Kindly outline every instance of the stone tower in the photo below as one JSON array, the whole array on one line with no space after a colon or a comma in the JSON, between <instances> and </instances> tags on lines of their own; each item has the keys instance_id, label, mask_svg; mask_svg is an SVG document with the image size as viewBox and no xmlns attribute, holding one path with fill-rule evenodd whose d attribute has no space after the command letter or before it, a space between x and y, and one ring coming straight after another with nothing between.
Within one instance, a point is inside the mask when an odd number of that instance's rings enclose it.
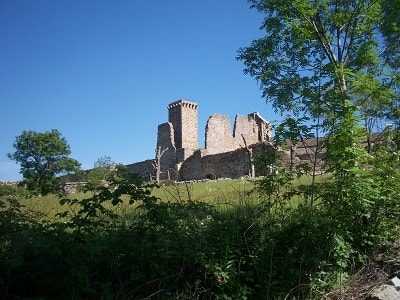
<instances>
[{"instance_id":1,"label":"stone tower","mask_svg":"<svg viewBox=\"0 0 400 300\"><path fill-rule=\"evenodd\" d=\"M167 106L168 110L168 122L158 125L157 149L164 152L159 161L161 173L168 174L168 178L163 179L177 179L178 173L182 163L198 149L198 104L195 102L182 99L171 103Z\"/></svg>"},{"instance_id":2,"label":"stone tower","mask_svg":"<svg viewBox=\"0 0 400 300\"><path fill-rule=\"evenodd\" d=\"M168 105L169 115L169 122L173 125L174 133L174 141L176 149L190 149L194 150L198 149L198 103L182 99Z\"/></svg>"}]
</instances>

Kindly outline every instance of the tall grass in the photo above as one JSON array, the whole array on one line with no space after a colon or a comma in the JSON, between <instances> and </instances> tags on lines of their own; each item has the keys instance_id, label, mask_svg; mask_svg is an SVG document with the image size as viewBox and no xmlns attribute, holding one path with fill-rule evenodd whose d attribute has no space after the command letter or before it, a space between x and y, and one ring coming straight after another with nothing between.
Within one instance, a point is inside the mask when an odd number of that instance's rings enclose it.
<instances>
[{"instance_id":1,"label":"tall grass","mask_svg":"<svg viewBox=\"0 0 400 300\"><path fill-rule=\"evenodd\" d=\"M241 180L232 180L184 183L174 184L176 183L162 184L152 190L152 195L158 198L163 202L170 203L193 201L201 202L213 205L219 207L235 205L240 205L244 198L252 198L247 200L257 204L258 196L251 193L254 188L254 184L252 181L239 179ZM60 204L60 196L55 194L50 194L43 196L33 196L20 199L20 203L26 211L35 211L45 218L50 220L56 218L57 214L63 213L66 209L74 210L74 206L69 207ZM136 203L130 205L127 196L124 201L115 207L111 204L107 202L106 207L115 209L123 214L134 213L137 207ZM86 193L79 191L67 196L70 198L80 200L91 197L90 191Z\"/></svg>"}]
</instances>

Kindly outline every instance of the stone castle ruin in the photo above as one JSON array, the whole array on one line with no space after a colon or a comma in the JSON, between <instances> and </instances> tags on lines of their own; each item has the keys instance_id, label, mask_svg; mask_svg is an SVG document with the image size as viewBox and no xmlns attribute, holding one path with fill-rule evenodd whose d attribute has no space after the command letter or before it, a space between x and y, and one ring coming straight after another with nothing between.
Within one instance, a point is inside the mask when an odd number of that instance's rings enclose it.
<instances>
[{"instance_id":1,"label":"stone castle ruin","mask_svg":"<svg viewBox=\"0 0 400 300\"><path fill-rule=\"evenodd\" d=\"M228 115L214 114L209 117L205 129L205 149L200 149L198 145L198 103L182 99L168 105L168 122L158 125L157 146L158 154L163 153L159 158L160 180L166 179L179 181L188 180L227 178L239 178L250 174L250 168L249 153L255 156L266 151L272 151L273 147L270 142L272 138L272 126L257 111L246 116L236 115L233 130ZM129 171L137 173L147 179L154 178L156 170L153 159L135 163L127 166Z\"/></svg>"},{"instance_id":2,"label":"stone castle ruin","mask_svg":"<svg viewBox=\"0 0 400 300\"><path fill-rule=\"evenodd\" d=\"M205 129L205 148L198 148L198 103L182 99L168 105L168 122L158 125L157 146L155 153L155 158L127 165L127 172L139 174L144 180L162 180L185 181L210 179L229 178L234 179L246 176L255 177L260 175L255 167L253 160L256 156L266 152L278 152L284 164L290 168L300 165L307 165L319 172L323 170L324 164L325 150L318 145L318 138L307 139L295 145L288 141L281 147L275 148L272 142L272 126L257 111L246 115L236 115L233 130L228 116L220 114L212 114L208 119ZM373 137L372 144L379 140L379 135ZM71 191L80 183L72 182ZM367 148L368 139L361 143Z\"/></svg>"}]
</instances>

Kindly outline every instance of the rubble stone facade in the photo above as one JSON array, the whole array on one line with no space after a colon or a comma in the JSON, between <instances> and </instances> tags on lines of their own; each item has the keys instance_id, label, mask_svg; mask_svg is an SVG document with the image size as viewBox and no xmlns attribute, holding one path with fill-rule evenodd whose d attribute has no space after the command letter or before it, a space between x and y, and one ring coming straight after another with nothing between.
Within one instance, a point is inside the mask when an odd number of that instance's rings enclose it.
<instances>
[{"instance_id":1,"label":"rubble stone facade","mask_svg":"<svg viewBox=\"0 0 400 300\"><path fill-rule=\"evenodd\" d=\"M234 129L232 133L229 117L225 115L218 114L214 114L210 116L207 122L205 134L205 147L208 155L228 152L250 145L262 142L270 142L272 137L271 126L267 121L263 119L259 113L255 112L246 116L236 115L234 125Z\"/></svg>"}]
</instances>

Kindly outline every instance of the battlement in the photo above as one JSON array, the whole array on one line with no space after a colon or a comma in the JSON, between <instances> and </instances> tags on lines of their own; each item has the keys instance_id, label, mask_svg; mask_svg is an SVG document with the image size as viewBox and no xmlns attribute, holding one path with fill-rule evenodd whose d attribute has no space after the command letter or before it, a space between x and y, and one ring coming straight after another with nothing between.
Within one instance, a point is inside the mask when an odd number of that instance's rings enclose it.
<instances>
[{"instance_id":1,"label":"battlement","mask_svg":"<svg viewBox=\"0 0 400 300\"><path fill-rule=\"evenodd\" d=\"M198 106L199 105L195 102L188 100L184 99L180 99L182 100L179 100L169 104L167 107L170 110L176 107L180 107L178 106L185 107L191 109L197 110Z\"/></svg>"},{"instance_id":2,"label":"battlement","mask_svg":"<svg viewBox=\"0 0 400 300\"><path fill-rule=\"evenodd\" d=\"M193 150L198 148L198 112L197 110L198 106L196 102L181 99L168 105L168 121L172 124L174 135L173 133L175 147L178 149L188 148Z\"/></svg>"}]
</instances>

